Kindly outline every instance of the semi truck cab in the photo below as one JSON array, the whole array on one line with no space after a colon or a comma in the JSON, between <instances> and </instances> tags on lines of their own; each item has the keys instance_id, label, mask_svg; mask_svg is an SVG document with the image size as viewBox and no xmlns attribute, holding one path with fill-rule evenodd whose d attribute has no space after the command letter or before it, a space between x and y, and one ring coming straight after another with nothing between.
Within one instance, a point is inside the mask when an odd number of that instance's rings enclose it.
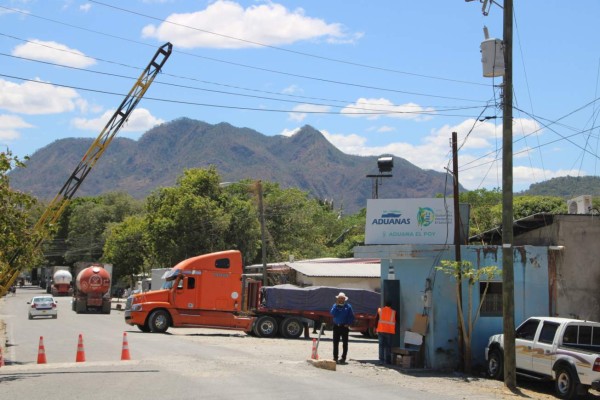
<instances>
[{"instance_id":1,"label":"semi truck cab","mask_svg":"<svg viewBox=\"0 0 600 400\"><path fill-rule=\"evenodd\" d=\"M167 275L165 289L132 295L127 301L125 315L125 322L147 332L164 332L170 327L207 327L251 331L254 318L242 315L242 274L243 270L242 257L239 251L232 250L202 255L184 260L171 269Z\"/></svg>"}]
</instances>

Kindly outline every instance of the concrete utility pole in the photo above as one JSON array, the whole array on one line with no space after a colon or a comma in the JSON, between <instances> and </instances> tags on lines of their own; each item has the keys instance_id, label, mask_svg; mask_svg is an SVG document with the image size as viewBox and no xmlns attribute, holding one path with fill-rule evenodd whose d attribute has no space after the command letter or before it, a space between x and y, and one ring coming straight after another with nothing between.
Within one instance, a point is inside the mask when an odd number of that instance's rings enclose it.
<instances>
[{"instance_id":1,"label":"concrete utility pole","mask_svg":"<svg viewBox=\"0 0 600 400\"><path fill-rule=\"evenodd\" d=\"M510 389L516 389L515 331L514 312L514 289L513 234L513 141L512 118L513 95L512 78L513 9L513 0L505 0L503 12L503 37L505 72L503 82L503 155L502 174L503 178L502 209L502 237L503 249L502 253L503 265L503 322L504 344L504 382L506 387Z\"/></svg>"}]
</instances>

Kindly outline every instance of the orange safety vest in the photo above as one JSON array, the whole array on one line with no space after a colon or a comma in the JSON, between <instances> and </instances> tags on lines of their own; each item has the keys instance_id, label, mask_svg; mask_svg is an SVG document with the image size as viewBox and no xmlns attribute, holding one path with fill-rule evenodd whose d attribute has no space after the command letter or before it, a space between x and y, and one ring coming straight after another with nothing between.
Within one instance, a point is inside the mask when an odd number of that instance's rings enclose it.
<instances>
[{"instance_id":1,"label":"orange safety vest","mask_svg":"<svg viewBox=\"0 0 600 400\"><path fill-rule=\"evenodd\" d=\"M379 320L377 327L377 332L384 333L395 334L396 328L396 312L390 307L387 306L382 309L378 308Z\"/></svg>"}]
</instances>

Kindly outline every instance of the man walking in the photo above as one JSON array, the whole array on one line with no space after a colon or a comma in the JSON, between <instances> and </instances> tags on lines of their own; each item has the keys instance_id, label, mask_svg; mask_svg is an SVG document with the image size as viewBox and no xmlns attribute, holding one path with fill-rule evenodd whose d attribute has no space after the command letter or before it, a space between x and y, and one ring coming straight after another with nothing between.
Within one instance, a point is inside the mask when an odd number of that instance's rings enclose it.
<instances>
[{"instance_id":1,"label":"man walking","mask_svg":"<svg viewBox=\"0 0 600 400\"><path fill-rule=\"evenodd\" d=\"M396 331L396 311L391 308L391 302L387 301L384 307L378 309L378 315L379 319L377 327L377 331L379 340L379 359L381 363L391 364L392 360L391 350L392 346L392 339Z\"/></svg>"},{"instance_id":2,"label":"man walking","mask_svg":"<svg viewBox=\"0 0 600 400\"><path fill-rule=\"evenodd\" d=\"M348 297L341 291L336 297L336 301L333 305L330 312L333 317L333 357L337 364L346 364L346 359L348 351L348 344L349 326L353 323L355 318L352 307L348 302ZM340 338L342 341L342 356L338 361Z\"/></svg>"}]
</instances>

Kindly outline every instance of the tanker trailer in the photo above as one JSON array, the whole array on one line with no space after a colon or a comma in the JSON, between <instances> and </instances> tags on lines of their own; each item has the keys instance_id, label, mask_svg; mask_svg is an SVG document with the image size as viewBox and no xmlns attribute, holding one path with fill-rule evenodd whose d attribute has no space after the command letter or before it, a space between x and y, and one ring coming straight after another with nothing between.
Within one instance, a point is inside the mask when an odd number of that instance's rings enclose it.
<instances>
[{"instance_id":1,"label":"tanker trailer","mask_svg":"<svg viewBox=\"0 0 600 400\"><path fill-rule=\"evenodd\" d=\"M53 275L52 282L51 292L53 296L65 296L72 295L73 291L71 286L72 280L72 275L68 270L64 269L60 269L55 271Z\"/></svg>"},{"instance_id":2,"label":"tanker trailer","mask_svg":"<svg viewBox=\"0 0 600 400\"><path fill-rule=\"evenodd\" d=\"M79 272L76 279L76 286L72 304L72 309L78 313L99 312L106 314L110 314L111 306L111 300L109 292L111 281L111 277L108 271L100 264L96 264L88 267Z\"/></svg>"}]
</instances>

